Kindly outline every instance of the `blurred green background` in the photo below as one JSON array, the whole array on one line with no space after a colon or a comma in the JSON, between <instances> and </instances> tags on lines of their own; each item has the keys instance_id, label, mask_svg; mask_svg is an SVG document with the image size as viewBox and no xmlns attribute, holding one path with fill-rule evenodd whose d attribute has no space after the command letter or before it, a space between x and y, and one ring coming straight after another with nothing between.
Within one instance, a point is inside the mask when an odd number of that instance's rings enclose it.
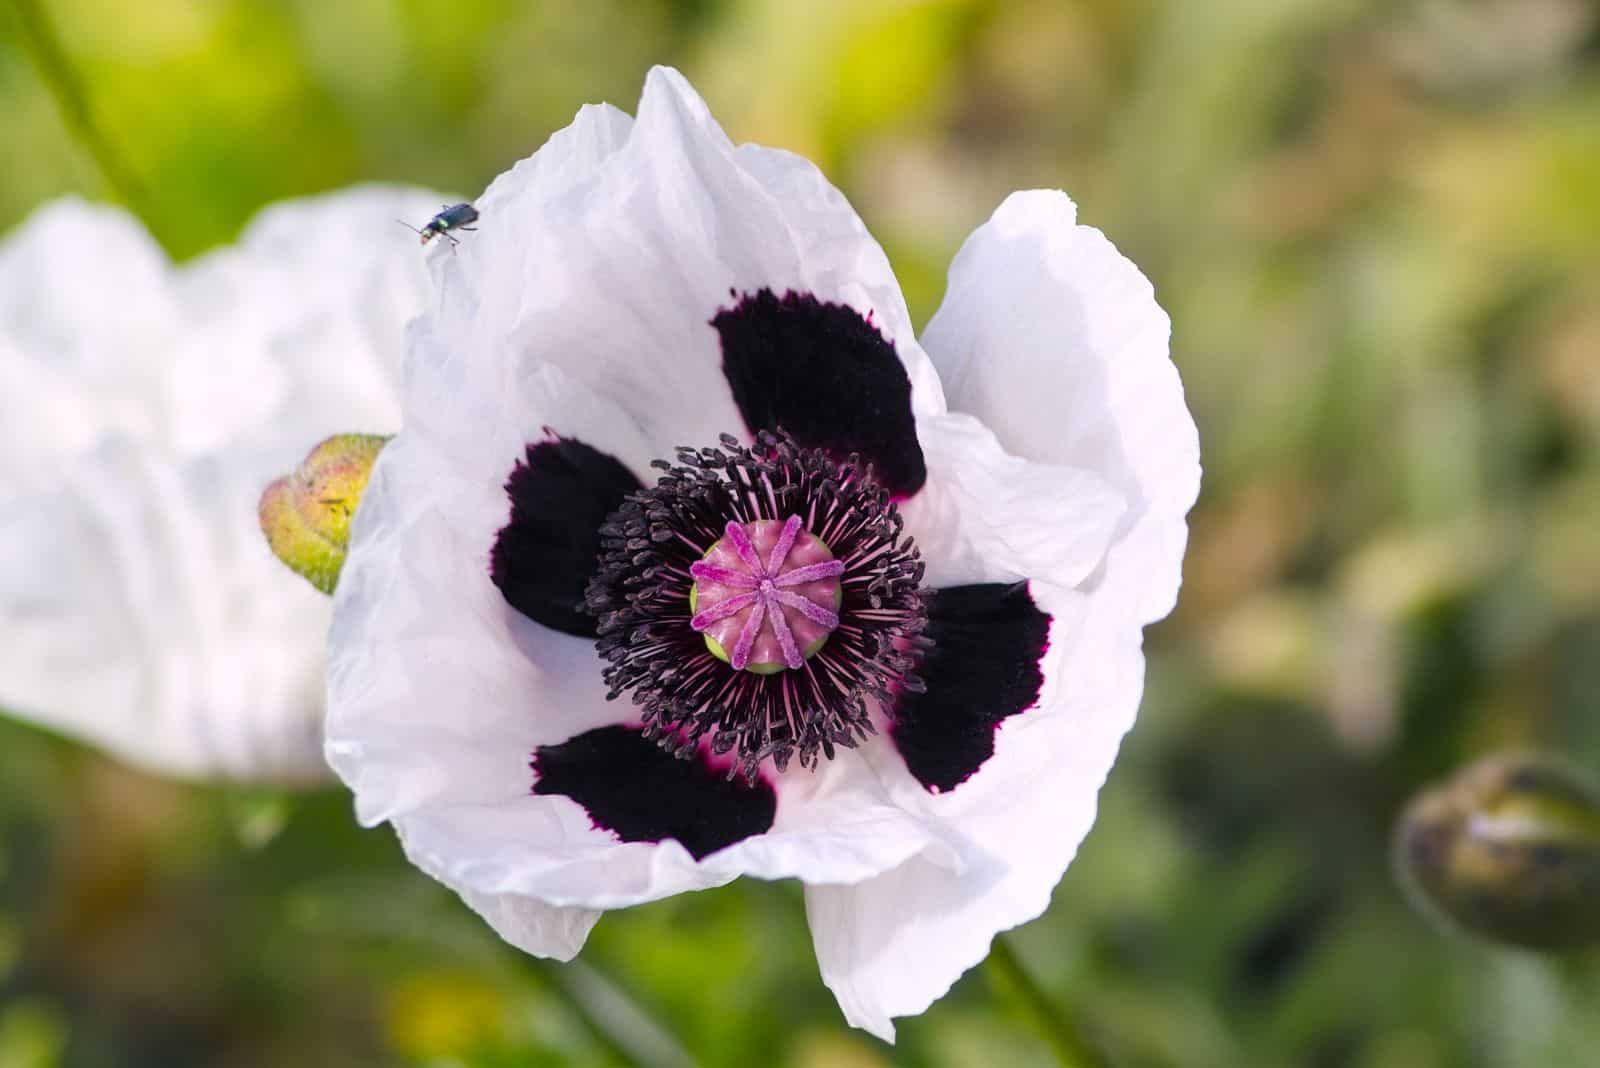
<instances>
[{"instance_id":1,"label":"blurred green background","mask_svg":"<svg viewBox=\"0 0 1600 1068\"><path fill-rule=\"evenodd\" d=\"M153 228L180 259L227 240L266 202L370 179L419 183L471 196L592 99L632 108L650 62L683 67L731 134L807 153L842 187L890 253L919 323L937 307L950 255L1011 188L1059 186L1151 276L1176 325L1173 348L1201 429L1206 473L1178 614L1152 631L1149 693L1089 839L1046 916L1013 936L1019 955L1121 1065L1347 1068L1589 1068L1600 1063L1600 973L1591 965L1495 951L1441 934L1408 909L1387 868L1388 831L1405 798L1479 752L1532 743L1600 768L1600 11L1586 0L1076 0L681 0L281 0L55 0L47 6L109 138L149 189ZM653 1017L707 1066L1049 1065L1048 1049L978 972L902 1032L894 1050L847 1030L816 975L797 887L750 882L607 916L575 969L526 962L401 859L389 833L357 831L342 793L295 797L161 782L24 727L0 722L0 1066L597 1066L620 1063L596 1033L628 1034ZM62 192L110 195L23 48L13 0L0 0L0 229Z\"/></svg>"}]
</instances>

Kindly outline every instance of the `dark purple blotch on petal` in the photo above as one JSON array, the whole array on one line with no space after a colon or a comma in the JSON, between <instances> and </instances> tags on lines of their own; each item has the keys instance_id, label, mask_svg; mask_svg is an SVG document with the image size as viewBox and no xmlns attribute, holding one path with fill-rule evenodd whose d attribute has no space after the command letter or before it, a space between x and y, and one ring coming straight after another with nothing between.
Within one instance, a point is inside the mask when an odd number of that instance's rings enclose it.
<instances>
[{"instance_id":1,"label":"dark purple blotch on petal","mask_svg":"<svg viewBox=\"0 0 1600 1068\"><path fill-rule=\"evenodd\" d=\"M749 431L784 430L802 447L819 448L840 461L853 452L872 464L879 482L898 498L909 497L924 485L926 470L910 404L911 384L893 345L867 318L846 305L822 302L809 293L789 292L780 298L767 288L742 297L734 307L723 309L710 321L720 335L725 378Z\"/></svg>"},{"instance_id":2,"label":"dark purple blotch on petal","mask_svg":"<svg viewBox=\"0 0 1600 1068\"><path fill-rule=\"evenodd\" d=\"M644 487L621 461L576 439L553 437L528 446L525 460L517 462L505 486L511 502L510 520L498 533L490 558L492 580L513 607L538 623L574 636L594 638L598 622L582 609L585 588L597 566L602 526L607 516L621 506L625 496Z\"/></svg>"},{"instance_id":3,"label":"dark purple blotch on petal","mask_svg":"<svg viewBox=\"0 0 1600 1068\"><path fill-rule=\"evenodd\" d=\"M939 589L929 599L926 635L933 640L919 668L926 692L902 692L896 701L890 735L914 776L933 793L952 790L974 774L994 753L994 736L1002 721L1035 705L1043 684L1042 660L1047 648L1051 617L1036 606L1025 582L1013 584L977 584Z\"/></svg>"},{"instance_id":4,"label":"dark purple blotch on petal","mask_svg":"<svg viewBox=\"0 0 1600 1068\"><path fill-rule=\"evenodd\" d=\"M596 827L613 832L624 842L678 841L697 860L771 828L776 810L776 791L761 778L749 784L742 776L731 779L696 751L686 759L676 758L633 727L619 725L593 729L558 745L539 747L531 764L537 776L534 794L567 796L585 808Z\"/></svg>"}]
</instances>

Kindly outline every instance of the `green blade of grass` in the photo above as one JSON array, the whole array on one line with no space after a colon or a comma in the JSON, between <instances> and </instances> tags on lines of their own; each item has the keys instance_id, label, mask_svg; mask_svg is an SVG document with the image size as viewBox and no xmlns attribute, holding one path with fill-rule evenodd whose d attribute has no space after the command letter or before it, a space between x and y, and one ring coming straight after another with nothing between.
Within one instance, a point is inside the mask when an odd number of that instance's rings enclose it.
<instances>
[{"instance_id":1,"label":"green blade of grass","mask_svg":"<svg viewBox=\"0 0 1600 1068\"><path fill-rule=\"evenodd\" d=\"M48 11L36 0L6 0L18 26L19 39L53 98L70 133L93 160L112 194L139 217L158 241L163 237L148 191L98 122L86 84L61 43L59 35Z\"/></svg>"}]
</instances>

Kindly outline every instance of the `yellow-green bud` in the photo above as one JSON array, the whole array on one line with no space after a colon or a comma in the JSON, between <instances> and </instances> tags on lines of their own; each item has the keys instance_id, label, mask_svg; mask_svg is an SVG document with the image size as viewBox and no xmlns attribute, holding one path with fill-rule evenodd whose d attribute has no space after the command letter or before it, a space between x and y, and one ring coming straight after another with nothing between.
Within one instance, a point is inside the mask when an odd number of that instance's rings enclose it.
<instances>
[{"instance_id":1,"label":"yellow-green bud","mask_svg":"<svg viewBox=\"0 0 1600 1068\"><path fill-rule=\"evenodd\" d=\"M1600 789L1569 767L1551 759L1527 755L1503 755L1482 760L1413 800L1402 816L1395 836L1395 863L1415 902L1461 929L1497 942L1542 951L1570 951L1600 945Z\"/></svg>"},{"instance_id":2,"label":"yellow-green bud","mask_svg":"<svg viewBox=\"0 0 1600 1068\"><path fill-rule=\"evenodd\" d=\"M314 447L296 471L269 484L259 502L259 524L275 556L325 594L332 594L343 566L351 522L367 484L372 466L388 438L376 435L338 434Z\"/></svg>"}]
</instances>

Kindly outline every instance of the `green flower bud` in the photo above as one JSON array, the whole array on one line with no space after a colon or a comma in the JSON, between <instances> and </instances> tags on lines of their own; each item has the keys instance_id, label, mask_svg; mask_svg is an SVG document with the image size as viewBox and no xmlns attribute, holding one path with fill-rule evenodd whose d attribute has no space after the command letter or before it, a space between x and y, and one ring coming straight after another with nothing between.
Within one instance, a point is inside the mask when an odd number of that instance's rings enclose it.
<instances>
[{"instance_id":1,"label":"green flower bud","mask_svg":"<svg viewBox=\"0 0 1600 1068\"><path fill-rule=\"evenodd\" d=\"M1395 861L1398 873L1418 906L1464 930L1496 942L1543 951L1577 950L1600 944L1600 789L1560 762L1528 755L1501 755L1480 761L1415 799L1402 815L1395 837Z\"/></svg>"},{"instance_id":2,"label":"green flower bud","mask_svg":"<svg viewBox=\"0 0 1600 1068\"><path fill-rule=\"evenodd\" d=\"M315 447L296 471L271 483L261 495L259 510L260 527L275 555L322 592L332 594L344 561L351 520L359 504L375 460L388 438L374 435L346 434L332 436Z\"/></svg>"}]
</instances>

